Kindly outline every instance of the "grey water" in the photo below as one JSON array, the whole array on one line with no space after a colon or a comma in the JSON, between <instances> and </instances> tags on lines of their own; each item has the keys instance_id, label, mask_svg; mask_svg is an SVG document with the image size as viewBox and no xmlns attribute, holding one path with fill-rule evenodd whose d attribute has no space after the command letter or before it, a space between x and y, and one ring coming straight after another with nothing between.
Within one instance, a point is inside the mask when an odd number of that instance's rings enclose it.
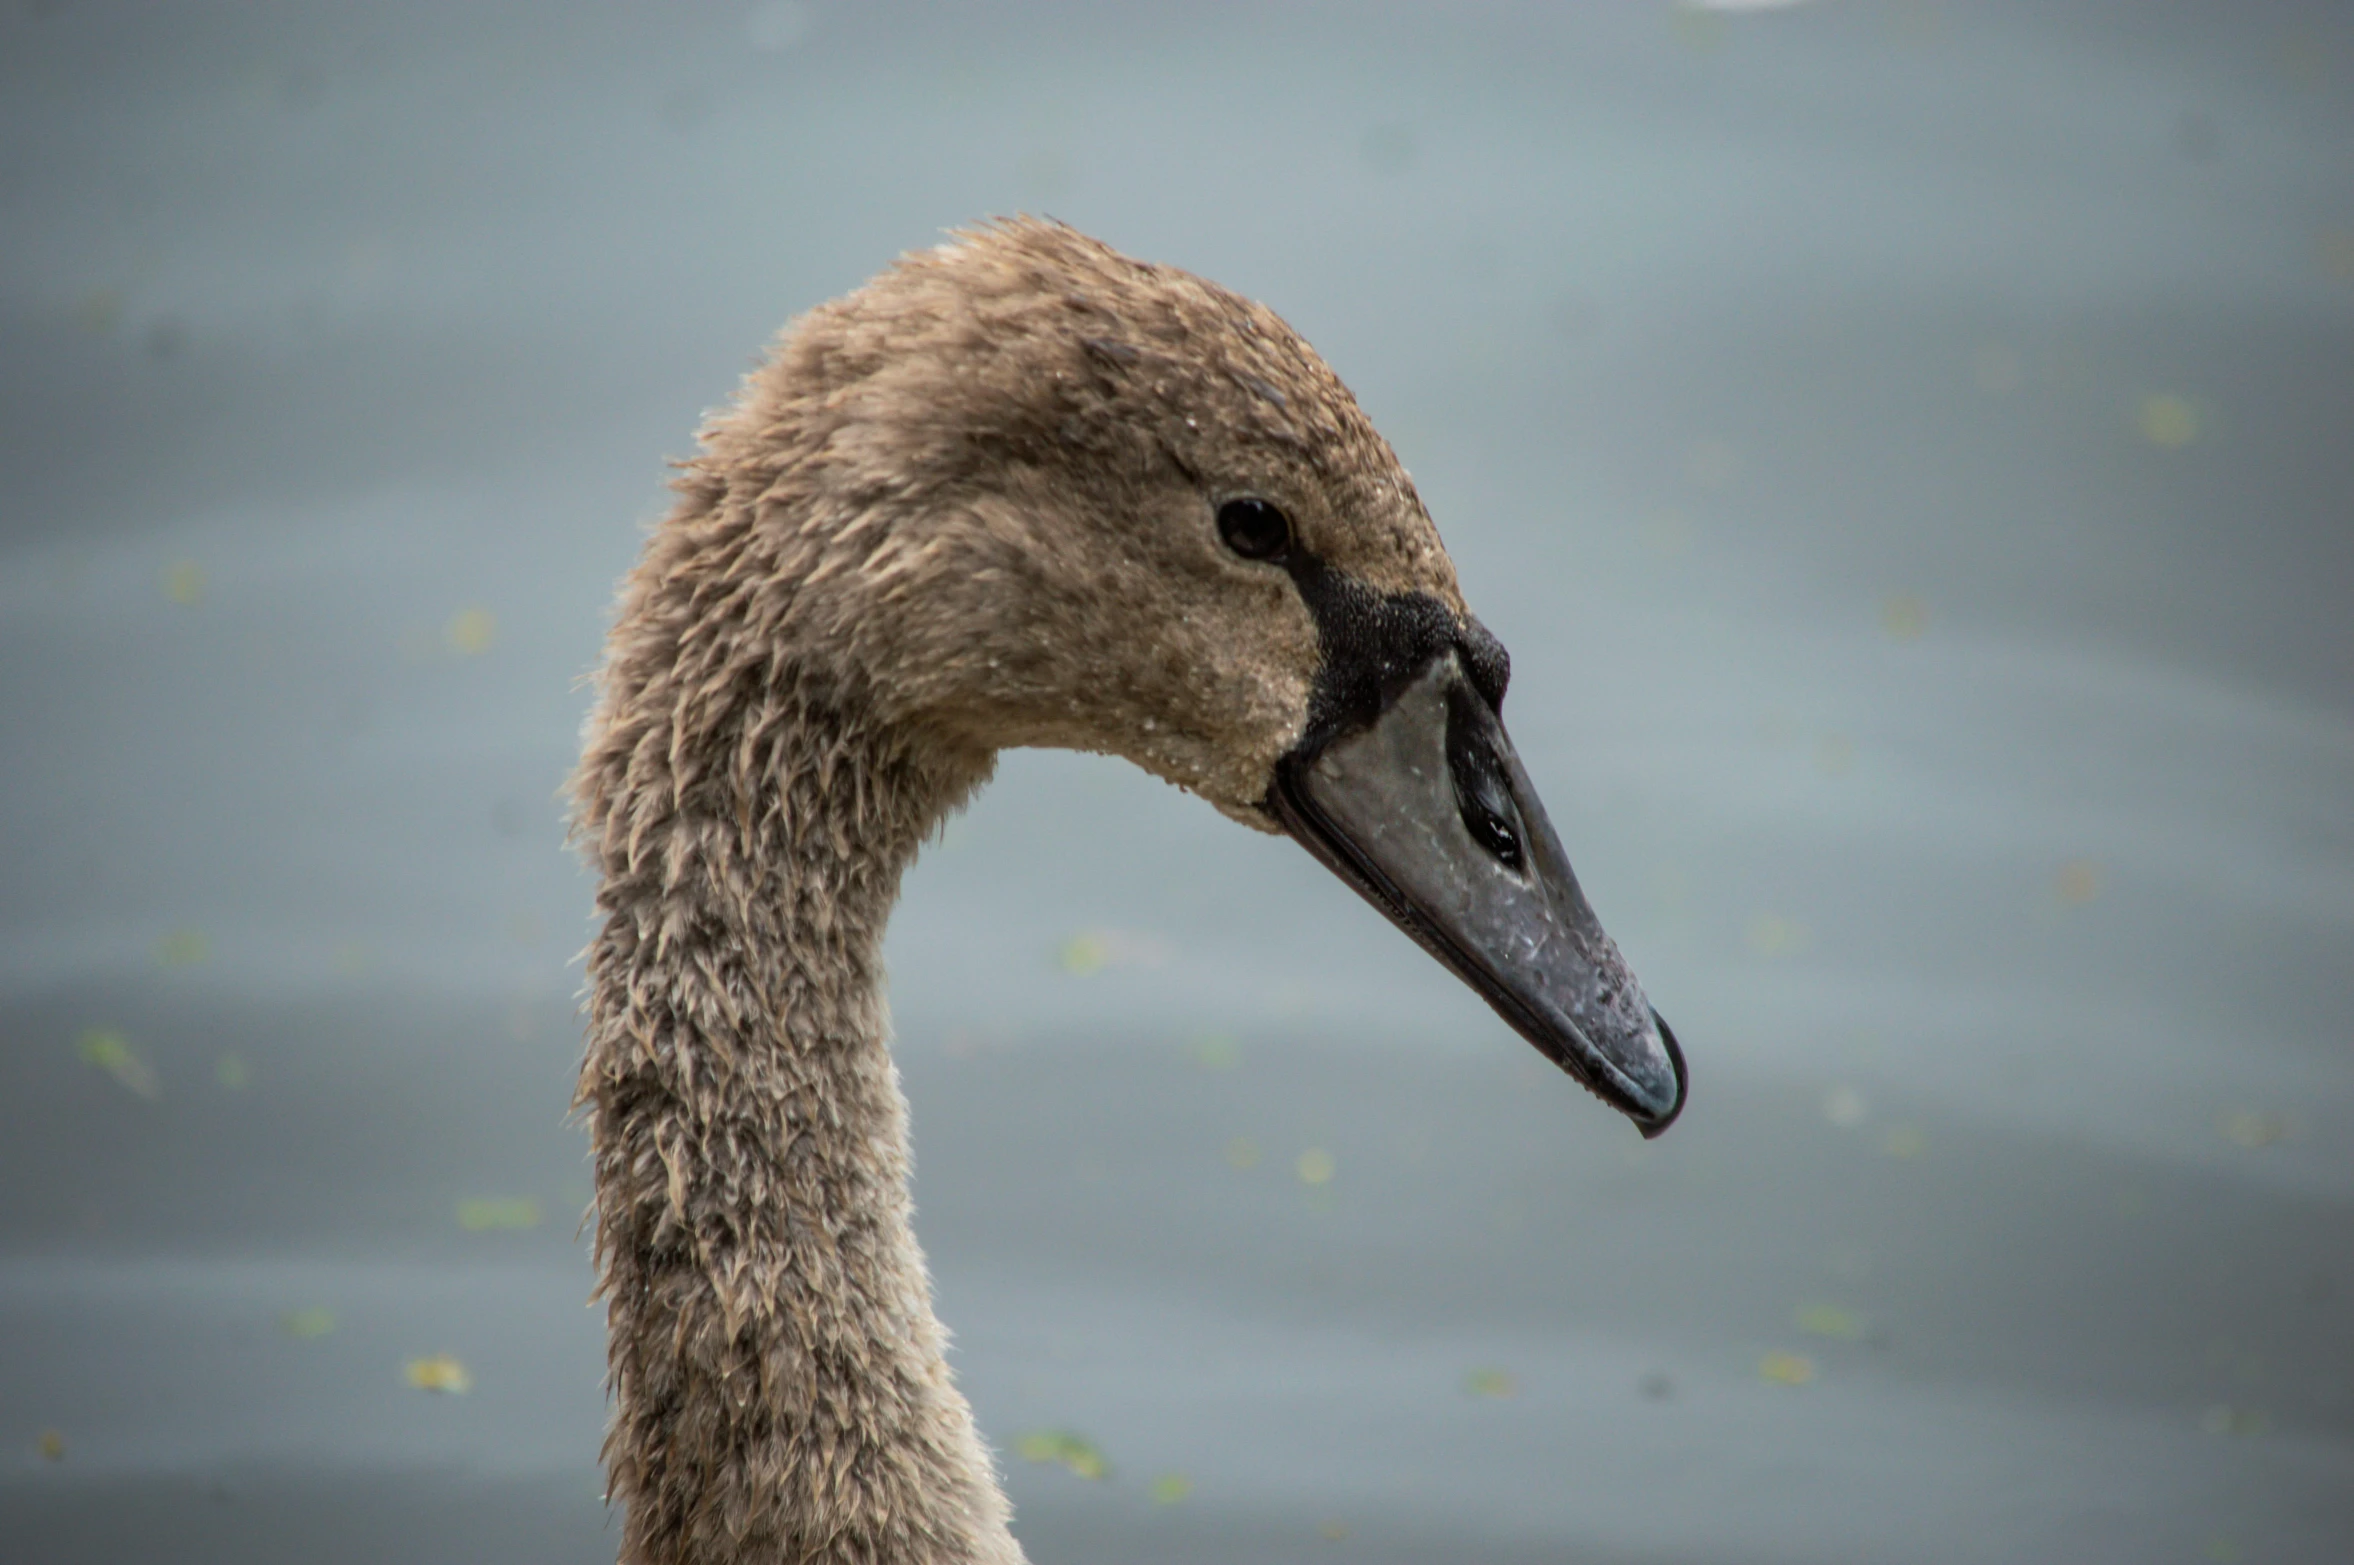
<instances>
[{"instance_id":1,"label":"grey water","mask_svg":"<svg viewBox=\"0 0 2354 1565\"><path fill-rule=\"evenodd\" d=\"M1515 656L1508 722L1595 905L1689 1053L1691 1110L1646 1145L1307 858L1109 760L1020 752L911 874L889 953L925 1240L962 1382L1000 1455L1034 1561L2326 1562L2354 1550L2354 14L2330 5L1246 6L147 6L44 0L0 14L0 1505L0 1559L51 1562L609 1560L617 1535L599 1499L602 1343L579 1221L589 1185L569 1106L588 883L563 846L560 789L612 595L696 426L784 321L961 221L1040 210L1267 300L1322 349L1412 467L1477 609Z\"/></svg>"}]
</instances>

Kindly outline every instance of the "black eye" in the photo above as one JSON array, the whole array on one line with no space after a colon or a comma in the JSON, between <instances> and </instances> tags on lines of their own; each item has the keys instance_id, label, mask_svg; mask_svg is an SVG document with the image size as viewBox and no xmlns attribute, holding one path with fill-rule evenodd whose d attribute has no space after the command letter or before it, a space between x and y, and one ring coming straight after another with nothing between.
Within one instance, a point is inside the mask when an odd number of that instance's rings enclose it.
<instances>
[{"instance_id":1,"label":"black eye","mask_svg":"<svg viewBox=\"0 0 2354 1565\"><path fill-rule=\"evenodd\" d=\"M1246 559L1279 562L1288 552L1291 541L1290 525L1283 512L1271 503L1257 498L1241 498L1225 502L1218 511L1217 522L1221 538L1234 553Z\"/></svg>"}]
</instances>

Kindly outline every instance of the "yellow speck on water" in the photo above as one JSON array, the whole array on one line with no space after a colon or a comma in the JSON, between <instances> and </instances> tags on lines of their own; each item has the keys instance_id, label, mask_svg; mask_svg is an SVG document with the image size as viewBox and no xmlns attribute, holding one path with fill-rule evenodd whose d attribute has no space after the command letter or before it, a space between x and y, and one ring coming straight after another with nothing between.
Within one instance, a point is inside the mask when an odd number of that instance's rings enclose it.
<instances>
[{"instance_id":1,"label":"yellow speck on water","mask_svg":"<svg viewBox=\"0 0 2354 1565\"><path fill-rule=\"evenodd\" d=\"M1082 978L1111 967L1162 967L1175 956L1175 949L1166 939L1149 933L1106 929L1080 931L1058 948L1057 962L1064 972Z\"/></svg>"},{"instance_id":2,"label":"yellow speck on water","mask_svg":"<svg viewBox=\"0 0 2354 1565\"><path fill-rule=\"evenodd\" d=\"M1857 748L1854 741L1845 735L1827 734L1818 741L1816 755L1817 768L1829 776L1842 776L1852 771L1855 764Z\"/></svg>"},{"instance_id":3,"label":"yellow speck on water","mask_svg":"<svg viewBox=\"0 0 2354 1565\"><path fill-rule=\"evenodd\" d=\"M1864 1097L1852 1087L1843 1085L1834 1088L1826 1094L1823 1104L1824 1115L1830 1123L1844 1129L1860 1125L1868 1116L1868 1104Z\"/></svg>"},{"instance_id":4,"label":"yellow speck on water","mask_svg":"<svg viewBox=\"0 0 2354 1565\"><path fill-rule=\"evenodd\" d=\"M1096 1445L1079 1435L1066 1430L1036 1432L1020 1437L1015 1448L1023 1460L1039 1464L1059 1465L1080 1478L1098 1481L1108 1475L1108 1463Z\"/></svg>"},{"instance_id":5,"label":"yellow speck on water","mask_svg":"<svg viewBox=\"0 0 2354 1565\"><path fill-rule=\"evenodd\" d=\"M123 1087L138 1096L152 1100L160 1096L160 1079L154 1069L138 1052L125 1034L112 1029L92 1028L83 1031L76 1040L76 1053L83 1061L104 1071Z\"/></svg>"},{"instance_id":6,"label":"yellow speck on water","mask_svg":"<svg viewBox=\"0 0 2354 1565\"><path fill-rule=\"evenodd\" d=\"M52 1463L62 1461L66 1453L66 1443L62 1432L52 1427L41 1430L37 1438L37 1448L42 1459Z\"/></svg>"},{"instance_id":7,"label":"yellow speck on water","mask_svg":"<svg viewBox=\"0 0 2354 1565\"><path fill-rule=\"evenodd\" d=\"M1077 977L1089 976L1103 969L1109 961L1109 944L1100 934L1081 933L1064 942L1058 953L1058 964L1065 973Z\"/></svg>"},{"instance_id":8,"label":"yellow speck on water","mask_svg":"<svg viewBox=\"0 0 2354 1565\"><path fill-rule=\"evenodd\" d=\"M203 572L194 562L182 561L172 565L165 574L165 591L170 601L183 605L194 605L201 600L204 584Z\"/></svg>"},{"instance_id":9,"label":"yellow speck on water","mask_svg":"<svg viewBox=\"0 0 2354 1565\"><path fill-rule=\"evenodd\" d=\"M1311 1186L1321 1186L1330 1182L1336 1173L1336 1164L1332 1155L1323 1148L1313 1147L1300 1153L1295 1164L1297 1176L1302 1182Z\"/></svg>"},{"instance_id":10,"label":"yellow speck on water","mask_svg":"<svg viewBox=\"0 0 2354 1565\"><path fill-rule=\"evenodd\" d=\"M2071 859L2061 866L2056 876L2056 888L2062 902L2071 906L2083 906L2098 898L2101 887L2100 868L2089 859Z\"/></svg>"},{"instance_id":11,"label":"yellow speck on water","mask_svg":"<svg viewBox=\"0 0 2354 1565\"><path fill-rule=\"evenodd\" d=\"M354 977L364 974L370 965L370 952L363 943L347 941L338 944L334 950L332 958L336 971L343 976Z\"/></svg>"},{"instance_id":12,"label":"yellow speck on water","mask_svg":"<svg viewBox=\"0 0 2354 1565\"><path fill-rule=\"evenodd\" d=\"M1893 1157L1908 1159L1920 1156L1927 1150L1928 1140L1925 1134L1914 1126L1898 1125L1889 1129L1882 1141L1883 1151Z\"/></svg>"},{"instance_id":13,"label":"yellow speck on water","mask_svg":"<svg viewBox=\"0 0 2354 1565\"><path fill-rule=\"evenodd\" d=\"M1212 1033L1199 1036L1191 1045L1189 1053L1195 1063L1206 1069L1222 1071L1234 1069L1241 1062L1241 1048L1237 1041L1229 1035Z\"/></svg>"},{"instance_id":14,"label":"yellow speck on water","mask_svg":"<svg viewBox=\"0 0 2354 1565\"><path fill-rule=\"evenodd\" d=\"M405 1378L411 1386L421 1390L454 1395L464 1394L472 1390L472 1377L462 1362L453 1356L444 1354L410 1359L405 1367Z\"/></svg>"},{"instance_id":15,"label":"yellow speck on water","mask_svg":"<svg viewBox=\"0 0 2354 1565\"><path fill-rule=\"evenodd\" d=\"M1350 1535L1350 1530L1346 1524L1340 1521L1328 1519L1320 1523L1318 1530L1319 1536L1326 1541L1335 1542L1346 1541Z\"/></svg>"},{"instance_id":16,"label":"yellow speck on water","mask_svg":"<svg viewBox=\"0 0 2354 1565\"><path fill-rule=\"evenodd\" d=\"M240 1092L250 1084L251 1069L244 1057L233 1051L222 1053L216 1060L215 1075L218 1085L227 1090Z\"/></svg>"},{"instance_id":17,"label":"yellow speck on water","mask_svg":"<svg viewBox=\"0 0 2354 1565\"><path fill-rule=\"evenodd\" d=\"M1925 632L1928 615L1927 607L1920 597L1906 592L1885 597L1881 606L1881 621L1884 631L1894 639L1907 641L1917 639Z\"/></svg>"},{"instance_id":18,"label":"yellow speck on water","mask_svg":"<svg viewBox=\"0 0 2354 1565\"><path fill-rule=\"evenodd\" d=\"M209 939L201 930L191 926L184 926L166 934L156 943L155 956L160 964L169 967L181 967L199 964L209 956Z\"/></svg>"},{"instance_id":19,"label":"yellow speck on water","mask_svg":"<svg viewBox=\"0 0 2354 1565\"><path fill-rule=\"evenodd\" d=\"M335 1314L332 1310L320 1307L311 1307L287 1312L280 1317L280 1327L287 1335L300 1340L314 1340L334 1332L337 1322Z\"/></svg>"},{"instance_id":20,"label":"yellow speck on water","mask_svg":"<svg viewBox=\"0 0 2354 1565\"><path fill-rule=\"evenodd\" d=\"M1771 957L1797 954L1811 944L1811 932L1804 923L1773 914L1762 914L1751 921L1746 932L1747 944L1759 954Z\"/></svg>"},{"instance_id":21,"label":"yellow speck on water","mask_svg":"<svg viewBox=\"0 0 2354 1565\"><path fill-rule=\"evenodd\" d=\"M1818 1304L1801 1307L1795 1314L1795 1323L1799 1329L1811 1335L1837 1340L1859 1340L1866 1335L1865 1323L1861 1317L1850 1311L1833 1305Z\"/></svg>"},{"instance_id":22,"label":"yellow speck on water","mask_svg":"<svg viewBox=\"0 0 2354 1565\"><path fill-rule=\"evenodd\" d=\"M1769 1352L1759 1361L1759 1372L1762 1378L1772 1383L1791 1386L1808 1384L1815 1377L1816 1369L1813 1361L1805 1356L1783 1352Z\"/></svg>"},{"instance_id":23,"label":"yellow speck on water","mask_svg":"<svg viewBox=\"0 0 2354 1565\"><path fill-rule=\"evenodd\" d=\"M444 642L451 651L463 656L476 656L488 651L496 637L496 617L486 609L476 606L466 608L451 618L444 630Z\"/></svg>"},{"instance_id":24,"label":"yellow speck on water","mask_svg":"<svg viewBox=\"0 0 2354 1565\"><path fill-rule=\"evenodd\" d=\"M2138 412L2138 427L2145 441L2163 448L2177 448L2191 443L2199 434L2198 412L2188 400L2175 394L2154 394L2144 398Z\"/></svg>"},{"instance_id":25,"label":"yellow speck on water","mask_svg":"<svg viewBox=\"0 0 2354 1565\"><path fill-rule=\"evenodd\" d=\"M463 1198L457 1205L457 1216L461 1227L471 1232L530 1229L539 1225L543 1217L541 1204L536 1197Z\"/></svg>"},{"instance_id":26,"label":"yellow speck on water","mask_svg":"<svg viewBox=\"0 0 2354 1565\"><path fill-rule=\"evenodd\" d=\"M1514 1397L1518 1388L1511 1374L1499 1369L1485 1368L1472 1371L1464 1378L1464 1391L1474 1397L1501 1399Z\"/></svg>"},{"instance_id":27,"label":"yellow speck on water","mask_svg":"<svg viewBox=\"0 0 2354 1565\"><path fill-rule=\"evenodd\" d=\"M2252 1149L2259 1149L2290 1139L2290 1126L2286 1116L2276 1112L2243 1109L2233 1110L2219 1117L2219 1128L2227 1139L2240 1146Z\"/></svg>"},{"instance_id":28,"label":"yellow speck on water","mask_svg":"<svg viewBox=\"0 0 2354 1565\"><path fill-rule=\"evenodd\" d=\"M1150 1488L1150 1496L1154 1504L1166 1506L1180 1503L1190 1496L1194 1488L1193 1480L1183 1474L1169 1473L1155 1478Z\"/></svg>"},{"instance_id":29,"label":"yellow speck on water","mask_svg":"<svg viewBox=\"0 0 2354 1565\"><path fill-rule=\"evenodd\" d=\"M2238 1565L2244 1556L2240 1546L2234 1539L2224 1535L2217 1535L2209 1539L2205 1547L2206 1558L2220 1565Z\"/></svg>"},{"instance_id":30,"label":"yellow speck on water","mask_svg":"<svg viewBox=\"0 0 2354 1565\"><path fill-rule=\"evenodd\" d=\"M1223 1151L1224 1160L1237 1171L1246 1171L1256 1166L1261 1159L1260 1148L1248 1137L1236 1137L1227 1143Z\"/></svg>"}]
</instances>

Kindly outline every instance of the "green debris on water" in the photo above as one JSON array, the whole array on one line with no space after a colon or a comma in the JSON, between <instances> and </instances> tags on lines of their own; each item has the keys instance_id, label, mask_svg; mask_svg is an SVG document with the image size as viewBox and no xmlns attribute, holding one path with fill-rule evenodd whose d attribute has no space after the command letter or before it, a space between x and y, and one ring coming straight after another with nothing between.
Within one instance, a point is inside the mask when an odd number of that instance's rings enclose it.
<instances>
[{"instance_id":1,"label":"green debris on water","mask_svg":"<svg viewBox=\"0 0 2354 1565\"><path fill-rule=\"evenodd\" d=\"M1881 622L1883 631L1892 639L1903 641L1916 640L1922 636L1928 624L1928 609L1921 597L1908 593L1898 593L1884 599L1881 606Z\"/></svg>"},{"instance_id":2,"label":"green debris on water","mask_svg":"<svg viewBox=\"0 0 2354 1565\"><path fill-rule=\"evenodd\" d=\"M75 1052L83 1061L105 1072L124 1088L140 1097L152 1100L160 1097L161 1085L159 1075L123 1032L107 1028L88 1028L76 1039Z\"/></svg>"},{"instance_id":3,"label":"green debris on water","mask_svg":"<svg viewBox=\"0 0 2354 1565\"><path fill-rule=\"evenodd\" d=\"M488 609L471 605L456 614L444 626L443 639L449 650L461 656L478 656L488 651L496 638L497 625L495 617Z\"/></svg>"},{"instance_id":4,"label":"green debris on water","mask_svg":"<svg viewBox=\"0 0 2354 1565\"><path fill-rule=\"evenodd\" d=\"M2171 449L2188 445L2198 437L2200 422L2196 406L2186 397L2171 393L2157 393L2146 396L2139 405L2136 422L2143 438L2151 445Z\"/></svg>"},{"instance_id":5,"label":"green debris on water","mask_svg":"<svg viewBox=\"0 0 2354 1565\"><path fill-rule=\"evenodd\" d=\"M460 1226L470 1232L532 1229L543 1221L543 1209L537 1197L478 1197L462 1199L457 1204L457 1216Z\"/></svg>"},{"instance_id":6,"label":"green debris on water","mask_svg":"<svg viewBox=\"0 0 2354 1565\"><path fill-rule=\"evenodd\" d=\"M1517 1395L1516 1381L1508 1372L1497 1368L1480 1368L1467 1374L1464 1381L1464 1389L1467 1394L1476 1397L1492 1399L1507 1399Z\"/></svg>"},{"instance_id":7,"label":"green debris on water","mask_svg":"<svg viewBox=\"0 0 2354 1565\"><path fill-rule=\"evenodd\" d=\"M1110 959L1108 942L1099 934L1081 933L1064 942L1057 953L1058 964L1065 973L1075 977L1090 976L1104 968Z\"/></svg>"},{"instance_id":8,"label":"green debris on water","mask_svg":"<svg viewBox=\"0 0 2354 1565\"><path fill-rule=\"evenodd\" d=\"M1928 1139L1922 1131L1910 1125L1898 1125L1890 1128L1882 1139L1882 1149L1889 1156L1904 1159L1918 1158L1928 1150Z\"/></svg>"},{"instance_id":9,"label":"green debris on water","mask_svg":"<svg viewBox=\"0 0 2354 1565\"><path fill-rule=\"evenodd\" d=\"M1024 1435L1016 1442L1016 1452L1025 1461L1045 1465L1059 1465L1080 1478L1099 1481L1108 1475L1109 1467L1100 1449L1084 1437L1067 1430L1049 1430Z\"/></svg>"},{"instance_id":10,"label":"green debris on water","mask_svg":"<svg viewBox=\"0 0 2354 1565\"><path fill-rule=\"evenodd\" d=\"M156 944L155 955L159 964L168 967L186 967L202 963L210 954L210 940L202 930L191 926L183 926L164 935Z\"/></svg>"},{"instance_id":11,"label":"green debris on water","mask_svg":"<svg viewBox=\"0 0 2354 1565\"><path fill-rule=\"evenodd\" d=\"M409 1360L404 1371L407 1382L416 1389L450 1395L462 1395L471 1391L473 1382L470 1372L460 1360L451 1355L439 1354Z\"/></svg>"},{"instance_id":12,"label":"green debris on water","mask_svg":"<svg viewBox=\"0 0 2354 1565\"><path fill-rule=\"evenodd\" d=\"M1866 1321L1854 1312L1829 1304L1815 1304L1802 1307L1795 1312L1795 1323L1800 1330L1814 1336L1843 1341L1863 1340L1868 1330Z\"/></svg>"},{"instance_id":13,"label":"green debris on water","mask_svg":"<svg viewBox=\"0 0 2354 1565\"><path fill-rule=\"evenodd\" d=\"M1165 966L1175 955L1174 947L1164 938L1150 933L1095 928L1076 933L1056 948L1055 965L1072 977L1088 977L1111 968L1155 968Z\"/></svg>"},{"instance_id":14,"label":"green debris on water","mask_svg":"<svg viewBox=\"0 0 2354 1565\"><path fill-rule=\"evenodd\" d=\"M1154 1504L1165 1506L1181 1503L1193 1493L1194 1483L1188 1476L1180 1473L1166 1473L1155 1478L1150 1488L1150 1496Z\"/></svg>"},{"instance_id":15,"label":"green debris on water","mask_svg":"<svg viewBox=\"0 0 2354 1565\"><path fill-rule=\"evenodd\" d=\"M1198 1037L1192 1043L1188 1052L1193 1062L1205 1069L1217 1071L1233 1070L1241 1063L1241 1049L1239 1043L1229 1035L1209 1032Z\"/></svg>"},{"instance_id":16,"label":"green debris on water","mask_svg":"<svg viewBox=\"0 0 2354 1565\"><path fill-rule=\"evenodd\" d=\"M310 1307L286 1312L280 1318L280 1327L285 1334L299 1340L314 1340L334 1332L338 1318L330 1308Z\"/></svg>"}]
</instances>

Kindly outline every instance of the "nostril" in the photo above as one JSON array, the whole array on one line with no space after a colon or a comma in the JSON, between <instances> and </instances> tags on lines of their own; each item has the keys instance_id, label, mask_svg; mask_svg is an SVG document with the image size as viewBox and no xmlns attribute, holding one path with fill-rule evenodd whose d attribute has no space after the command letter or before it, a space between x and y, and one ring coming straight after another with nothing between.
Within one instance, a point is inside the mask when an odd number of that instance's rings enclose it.
<instances>
[{"instance_id":1,"label":"nostril","mask_svg":"<svg viewBox=\"0 0 2354 1565\"><path fill-rule=\"evenodd\" d=\"M1518 870L1522 865L1523 857L1518 836L1502 818L1476 800L1462 799L1461 804L1462 819L1474 840L1507 867Z\"/></svg>"},{"instance_id":2,"label":"nostril","mask_svg":"<svg viewBox=\"0 0 2354 1565\"><path fill-rule=\"evenodd\" d=\"M1495 721L1461 685L1450 691L1446 743L1449 769L1461 818L1472 840L1510 870L1521 871L1525 862L1519 819L1503 769L1486 729Z\"/></svg>"}]
</instances>

